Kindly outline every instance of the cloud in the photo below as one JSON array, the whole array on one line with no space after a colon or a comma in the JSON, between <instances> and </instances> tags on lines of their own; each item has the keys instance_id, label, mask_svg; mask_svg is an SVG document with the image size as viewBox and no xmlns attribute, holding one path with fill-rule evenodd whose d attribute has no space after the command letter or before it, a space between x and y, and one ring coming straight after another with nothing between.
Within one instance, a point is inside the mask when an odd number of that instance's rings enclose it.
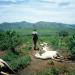
<instances>
[{"instance_id":1,"label":"cloud","mask_svg":"<svg viewBox=\"0 0 75 75\"><path fill-rule=\"evenodd\" d=\"M36 22L41 20L42 21L49 21L56 22L71 23L75 23L75 12L74 14L75 10L75 1L73 0L69 1L71 0L0 0L3 1L3 5L1 1L0 3L0 22L5 22L5 21L9 22L18 21L22 21L24 20L32 22Z\"/></svg>"},{"instance_id":2,"label":"cloud","mask_svg":"<svg viewBox=\"0 0 75 75\"><path fill-rule=\"evenodd\" d=\"M6 5L13 4L15 2L9 1L0 1L0 5Z\"/></svg>"},{"instance_id":3,"label":"cloud","mask_svg":"<svg viewBox=\"0 0 75 75\"><path fill-rule=\"evenodd\" d=\"M56 2L52 0L38 0L43 3L48 3L55 4Z\"/></svg>"},{"instance_id":4,"label":"cloud","mask_svg":"<svg viewBox=\"0 0 75 75\"><path fill-rule=\"evenodd\" d=\"M16 4L20 4L25 2L25 3L30 1L28 0L1 0L0 3L0 5L5 5Z\"/></svg>"},{"instance_id":5,"label":"cloud","mask_svg":"<svg viewBox=\"0 0 75 75\"><path fill-rule=\"evenodd\" d=\"M59 3L59 6L67 6L71 4L68 2L62 2L64 3Z\"/></svg>"}]
</instances>

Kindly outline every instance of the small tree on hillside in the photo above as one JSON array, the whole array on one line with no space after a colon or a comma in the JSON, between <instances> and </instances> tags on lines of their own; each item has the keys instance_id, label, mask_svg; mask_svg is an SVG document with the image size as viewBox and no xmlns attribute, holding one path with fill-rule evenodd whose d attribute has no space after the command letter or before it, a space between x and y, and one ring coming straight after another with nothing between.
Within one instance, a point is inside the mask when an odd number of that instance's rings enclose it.
<instances>
[{"instance_id":1,"label":"small tree on hillside","mask_svg":"<svg viewBox=\"0 0 75 75\"><path fill-rule=\"evenodd\" d=\"M75 61L75 35L73 35L69 37L68 43L68 47L71 59L74 59Z\"/></svg>"},{"instance_id":2,"label":"small tree on hillside","mask_svg":"<svg viewBox=\"0 0 75 75\"><path fill-rule=\"evenodd\" d=\"M59 34L60 37L64 37L68 36L68 32L66 31L60 31Z\"/></svg>"},{"instance_id":3,"label":"small tree on hillside","mask_svg":"<svg viewBox=\"0 0 75 75\"><path fill-rule=\"evenodd\" d=\"M8 39L4 31L0 31L0 50L4 50L8 49L9 45L8 44Z\"/></svg>"},{"instance_id":4,"label":"small tree on hillside","mask_svg":"<svg viewBox=\"0 0 75 75\"><path fill-rule=\"evenodd\" d=\"M9 31L11 30L7 31L6 30L6 34L8 38L9 47L11 50L11 51L15 53L16 52L15 47L21 42L19 38L19 35L14 31Z\"/></svg>"},{"instance_id":5,"label":"small tree on hillside","mask_svg":"<svg viewBox=\"0 0 75 75\"><path fill-rule=\"evenodd\" d=\"M63 45L63 41L64 43L67 36L68 38L69 33L66 31L61 31L58 33L59 37L59 42L62 47Z\"/></svg>"}]
</instances>

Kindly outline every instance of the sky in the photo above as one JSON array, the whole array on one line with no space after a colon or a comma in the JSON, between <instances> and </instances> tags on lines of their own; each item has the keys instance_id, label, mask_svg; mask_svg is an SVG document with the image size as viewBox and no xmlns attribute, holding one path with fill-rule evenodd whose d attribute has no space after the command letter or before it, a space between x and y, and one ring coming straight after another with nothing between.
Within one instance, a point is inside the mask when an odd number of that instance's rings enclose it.
<instances>
[{"instance_id":1,"label":"sky","mask_svg":"<svg viewBox=\"0 0 75 75\"><path fill-rule=\"evenodd\" d=\"M0 23L7 22L16 22L25 21L34 23L40 21L53 22L64 23L71 24L75 24L75 0L0 0Z\"/></svg>"}]
</instances>

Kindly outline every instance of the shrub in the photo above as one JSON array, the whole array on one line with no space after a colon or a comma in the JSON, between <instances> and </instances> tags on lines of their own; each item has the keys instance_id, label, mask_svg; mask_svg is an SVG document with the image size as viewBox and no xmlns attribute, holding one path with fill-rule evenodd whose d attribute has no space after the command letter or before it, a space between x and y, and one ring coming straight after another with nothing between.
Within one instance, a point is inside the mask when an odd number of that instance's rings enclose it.
<instances>
[{"instance_id":1,"label":"shrub","mask_svg":"<svg viewBox=\"0 0 75 75\"><path fill-rule=\"evenodd\" d=\"M63 73L63 70L60 68L56 67L53 67L45 69L44 70L37 73L37 75L59 75Z\"/></svg>"},{"instance_id":2,"label":"shrub","mask_svg":"<svg viewBox=\"0 0 75 75\"><path fill-rule=\"evenodd\" d=\"M68 51L70 56L72 60L75 60L75 39L74 35L70 36L68 39L68 44L67 42L68 47Z\"/></svg>"},{"instance_id":3,"label":"shrub","mask_svg":"<svg viewBox=\"0 0 75 75\"><path fill-rule=\"evenodd\" d=\"M7 54L2 57L1 58L6 61L9 62L13 60L19 56L15 54L10 51L9 51L6 53Z\"/></svg>"},{"instance_id":4,"label":"shrub","mask_svg":"<svg viewBox=\"0 0 75 75\"><path fill-rule=\"evenodd\" d=\"M22 68L30 63L31 59L30 56L26 55L22 55L21 57L21 55L17 55L10 51L8 51L6 55L2 56L1 58L6 61L13 70L19 70L17 69Z\"/></svg>"},{"instance_id":5,"label":"shrub","mask_svg":"<svg viewBox=\"0 0 75 75\"><path fill-rule=\"evenodd\" d=\"M54 65L54 64L53 60L48 60L48 64L50 65Z\"/></svg>"},{"instance_id":6,"label":"shrub","mask_svg":"<svg viewBox=\"0 0 75 75\"><path fill-rule=\"evenodd\" d=\"M28 55L24 56L23 56L19 58L14 60L15 61L12 60L9 65L10 65L13 70L19 70L17 69L22 68L30 63L31 59L30 56L26 56Z\"/></svg>"}]
</instances>

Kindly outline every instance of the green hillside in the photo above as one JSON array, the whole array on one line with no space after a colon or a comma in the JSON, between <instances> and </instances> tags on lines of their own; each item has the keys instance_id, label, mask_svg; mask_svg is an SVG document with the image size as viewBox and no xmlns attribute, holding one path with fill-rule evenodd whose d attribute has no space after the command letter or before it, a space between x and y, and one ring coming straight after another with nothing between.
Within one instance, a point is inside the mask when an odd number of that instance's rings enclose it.
<instances>
[{"instance_id":1,"label":"green hillside","mask_svg":"<svg viewBox=\"0 0 75 75\"><path fill-rule=\"evenodd\" d=\"M17 29L30 28L39 28L37 29L41 28L45 28L56 29L60 29L58 30L62 29L74 27L74 26L67 24L60 23L52 22L46 22L42 21L35 23L31 23L24 21L20 22L16 22L10 23L5 22L1 24L0 25L0 29L12 29L17 28Z\"/></svg>"}]
</instances>

